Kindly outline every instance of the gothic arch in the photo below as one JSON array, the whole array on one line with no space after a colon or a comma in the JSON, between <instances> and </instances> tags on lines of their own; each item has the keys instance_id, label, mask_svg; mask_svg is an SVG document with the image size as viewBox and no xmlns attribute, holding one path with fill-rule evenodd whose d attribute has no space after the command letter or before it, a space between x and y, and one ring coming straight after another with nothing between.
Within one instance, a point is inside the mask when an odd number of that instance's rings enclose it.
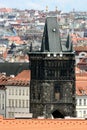
<instances>
[{"instance_id":1,"label":"gothic arch","mask_svg":"<svg viewBox=\"0 0 87 130\"><path fill-rule=\"evenodd\" d=\"M53 118L64 118L64 115L58 110L54 110L52 113Z\"/></svg>"}]
</instances>

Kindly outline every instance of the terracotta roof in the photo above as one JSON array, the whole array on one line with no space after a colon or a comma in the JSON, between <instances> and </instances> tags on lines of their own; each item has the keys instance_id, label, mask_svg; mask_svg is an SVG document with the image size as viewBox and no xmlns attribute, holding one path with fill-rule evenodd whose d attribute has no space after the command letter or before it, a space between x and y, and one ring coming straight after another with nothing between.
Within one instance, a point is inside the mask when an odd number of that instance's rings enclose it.
<instances>
[{"instance_id":1,"label":"terracotta roof","mask_svg":"<svg viewBox=\"0 0 87 130\"><path fill-rule=\"evenodd\" d=\"M81 59L79 63L78 62L77 66L80 65L87 65L87 54L85 57Z\"/></svg>"},{"instance_id":2,"label":"terracotta roof","mask_svg":"<svg viewBox=\"0 0 87 130\"><path fill-rule=\"evenodd\" d=\"M81 70L77 67L75 67L75 72L76 74L81 72Z\"/></svg>"},{"instance_id":3,"label":"terracotta roof","mask_svg":"<svg viewBox=\"0 0 87 130\"><path fill-rule=\"evenodd\" d=\"M1 116L0 119L0 130L47 130L45 129L50 130L86 130L87 128L87 120L81 119L3 119Z\"/></svg>"},{"instance_id":4,"label":"terracotta roof","mask_svg":"<svg viewBox=\"0 0 87 130\"><path fill-rule=\"evenodd\" d=\"M79 95L84 95L84 92L86 96L87 94L87 72L79 72L81 73L76 73L76 94Z\"/></svg>"},{"instance_id":5,"label":"terracotta roof","mask_svg":"<svg viewBox=\"0 0 87 130\"><path fill-rule=\"evenodd\" d=\"M16 80L21 80L30 81L31 77L30 76L30 70L25 70L23 71L16 76L15 79Z\"/></svg>"},{"instance_id":6,"label":"terracotta roof","mask_svg":"<svg viewBox=\"0 0 87 130\"><path fill-rule=\"evenodd\" d=\"M75 46L74 49L76 51L85 51L86 53L87 49L87 46Z\"/></svg>"},{"instance_id":7,"label":"terracotta roof","mask_svg":"<svg viewBox=\"0 0 87 130\"><path fill-rule=\"evenodd\" d=\"M7 36L4 38L8 38L10 40L17 40L15 41L20 40L21 40L19 36Z\"/></svg>"},{"instance_id":8,"label":"terracotta roof","mask_svg":"<svg viewBox=\"0 0 87 130\"><path fill-rule=\"evenodd\" d=\"M71 34L71 38L73 42L73 44L78 44L79 41L87 41L87 38L85 37L81 37L77 34Z\"/></svg>"},{"instance_id":9,"label":"terracotta roof","mask_svg":"<svg viewBox=\"0 0 87 130\"><path fill-rule=\"evenodd\" d=\"M3 86L1 85L6 85L9 86L7 85L18 86L26 86L30 84L29 81L29 74L28 76L29 72L28 70L28 73L25 69L25 71L20 73L20 74L17 75L19 76L13 77L7 76L3 74L0 74L0 85ZM24 73L24 77L23 75Z\"/></svg>"},{"instance_id":10,"label":"terracotta roof","mask_svg":"<svg viewBox=\"0 0 87 130\"><path fill-rule=\"evenodd\" d=\"M3 51L3 58L6 59L8 51L7 53L7 49L4 53Z\"/></svg>"},{"instance_id":11,"label":"terracotta roof","mask_svg":"<svg viewBox=\"0 0 87 130\"><path fill-rule=\"evenodd\" d=\"M6 12L10 13L8 12L12 12L12 9L10 8L0 8L0 12L6 13Z\"/></svg>"},{"instance_id":12,"label":"terracotta roof","mask_svg":"<svg viewBox=\"0 0 87 130\"><path fill-rule=\"evenodd\" d=\"M78 86L76 84L76 94L79 96L87 95L87 86L86 86L81 85L83 86L80 85L81 81ZM87 81L86 84L87 85Z\"/></svg>"}]
</instances>

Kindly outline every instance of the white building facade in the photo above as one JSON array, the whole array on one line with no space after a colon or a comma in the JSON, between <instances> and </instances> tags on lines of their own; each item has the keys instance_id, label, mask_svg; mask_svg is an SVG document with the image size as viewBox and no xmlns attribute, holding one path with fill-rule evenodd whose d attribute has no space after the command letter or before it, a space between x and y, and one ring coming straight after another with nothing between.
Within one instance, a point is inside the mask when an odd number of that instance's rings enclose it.
<instances>
[{"instance_id":1,"label":"white building facade","mask_svg":"<svg viewBox=\"0 0 87 130\"><path fill-rule=\"evenodd\" d=\"M87 95L83 95L79 96L81 95L78 96L77 94L76 99L76 109L77 117L79 118L83 118L87 117Z\"/></svg>"},{"instance_id":2,"label":"white building facade","mask_svg":"<svg viewBox=\"0 0 87 130\"><path fill-rule=\"evenodd\" d=\"M6 86L6 118L13 118L16 116L14 115L20 114L29 113L29 107L30 109L29 104L30 101L29 96L29 85L25 86Z\"/></svg>"},{"instance_id":3,"label":"white building facade","mask_svg":"<svg viewBox=\"0 0 87 130\"><path fill-rule=\"evenodd\" d=\"M5 107L6 109L5 104L5 87L4 86L0 86L0 116L1 114L4 118L5 116L5 109L6 111Z\"/></svg>"}]
</instances>

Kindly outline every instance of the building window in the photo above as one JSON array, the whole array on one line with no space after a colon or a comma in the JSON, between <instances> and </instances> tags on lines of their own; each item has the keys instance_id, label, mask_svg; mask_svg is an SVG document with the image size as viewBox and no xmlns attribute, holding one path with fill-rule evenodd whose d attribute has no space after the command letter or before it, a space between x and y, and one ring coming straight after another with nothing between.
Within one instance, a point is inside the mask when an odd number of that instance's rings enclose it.
<instances>
[{"instance_id":1,"label":"building window","mask_svg":"<svg viewBox=\"0 0 87 130\"><path fill-rule=\"evenodd\" d=\"M42 99L41 98L41 93L38 93L38 100Z\"/></svg>"},{"instance_id":2,"label":"building window","mask_svg":"<svg viewBox=\"0 0 87 130\"><path fill-rule=\"evenodd\" d=\"M84 109L83 114L84 117L86 115L86 111Z\"/></svg>"},{"instance_id":3,"label":"building window","mask_svg":"<svg viewBox=\"0 0 87 130\"><path fill-rule=\"evenodd\" d=\"M11 95L11 89L9 89L9 95Z\"/></svg>"},{"instance_id":4,"label":"building window","mask_svg":"<svg viewBox=\"0 0 87 130\"><path fill-rule=\"evenodd\" d=\"M10 112L8 113L9 117L9 118L13 118L14 116L14 112Z\"/></svg>"},{"instance_id":5,"label":"building window","mask_svg":"<svg viewBox=\"0 0 87 130\"><path fill-rule=\"evenodd\" d=\"M55 93L54 98L57 100L61 99L60 98L60 87L57 83L54 88L54 95Z\"/></svg>"},{"instance_id":6,"label":"building window","mask_svg":"<svg viewBox=\"0 0 87 130\"><path fill-rule=\"evenodd\" d=\"M12 89L12 95L14 95L14 89Z\"/></svg>"},{"instance_id":7,"label":"building window","mask_svg":"<svg viewBox=\"0 0 87 130\"><path fill-rule=\"evenodd\" d=\"M86 99L84 99L84 106L86 106Z\"/></svg>"},{"instance_id":8,"label":"building window","mask_svg":"<svg viewBox=\"0 0 87 130\"><path fill-rule=\"evenodd\" d=\"M9 107L11 107L11 99L9 99Z\"/></svg>"},{"instance_id":9,"label":"building window","mask_svg":"<svg viewBox=\"0 0 87 130\"><path fill-rule=\"evenodd\" d=\"M78 100L76 98L76 105L78 105L78 101L77 103Z\"/></svg>"},{"instance_id":10,"label":"building window","mask_svg":"<svg viewBox=\"0 0 87 130\"><path fill-rule=\"evenodd\" d=\"M79 111L79 115L77 116L82 117L82 111Z\"/></svg>"},{"instance_id":11,"label":"building window","mask_svg":"<svg viewBox=\"0 0 87 130\"><path fill-rule=\"evenodd\" d=\"M30 107L29 106L29 102L30 101L26 100L26 108Z\"/></svg>"},{"instance_id":12,"label":"building window","mask_svg":"<svg viewBox=\"0 0 87 130\"><path fill-rule=\"evenodd\" d=\"M19 106L17 104L17 98L15 101L15 107Z\"/></svg>"},{"instance_id":13,"label":"building window","mask_svg":"<svg viewBox=\"0 0 87 130\"><path fill-rule=\"evenodd\" d=\"M15 95L17 95L17 88L15 91Z\"/></svg>"},{"instance_id":14,"label":"building window","mask_svg":"<svg viewBox=\"0 0 87 130\"><path fill-rule=\"evenodd\" d=\"M2 98L4 101L4 94L2 94Z\"/></svg>"},{"instance_id":15,"label":"building window","mask_svg":"<svg viewBox=\"0 0 87 130\"><path fill-rule=\"evenodd\" d=\"M78 117L78 111L76 111L76 117Z\"/></svg>"},{"instance_id":16,"label":"building window","mask_svg":"<svg viewBox=\"0 0 87 130\"><path fill-rule=\"evenodd\" d=\"M33 92L32 95L33 99L36 99L35 92Z\"/></svg>"},{"instance_id":17,"label":"building window","mask_svg":"<svg viewBox=\"0 0 87 130\"><path fill-rule=\"evenodd\" d=\"M25 100L22 100L22 106L24 109L25 105Z\"/></svg>"},{"instance_id":18,"label":"building window","mask_svg":"<svg viewBox=\"0 0 87 130\"><path fill-rule=\"evenodd\" d=\"M4 110L4 104L2 104L2 110Z\"/></svg>"},{"instance_id":19,"label":"building window","mask_svg":"<svg viewBox=\"0 0 87 130\"><path fill-rule=\"evenodd\" d=\"M14 107L14 99L12 99L12 107Z\"/></svg>"},{"instance_id":20,"label":"building window","mask_svg":"<svg viewBox=\"0 0 87 130\"><path fill-rule=\"evenodd\" d=\"M19 100L19 106L21 109L21 100Z\"/></svg>"},{"instance_id":21,"label":"building window","mask_svg":"<svg viewBox=\"0 0 87 130\"><path fill-rule=\"evenodd\" d=\"M79 104L81 107L82 103L82 99L79 99Z\"/></svg>"},{"instance_id":22,"label":"building window","mask_svg":"<svg viewBox=\"0 0 87 130\"><path fill-rule=\"evenodd\" d=\"M23 90L23 95L25 95L25 90Z\"/></svg>"},{"instance_id":23,"label":"building window","mask_svg":"<svg viewBox=\"0 0 87 130\"><path fill-rule=\"evenodd\" d=\"M19 89L19 95L21 95L21 89Z\"/></svg>"},{"instance_id":24,"label":"building window","mask_svg":"<svg viewBox=\"0 0 87 130\"><path fill-rule=\"evenodd\" d=\"M26 92L26 96L30 95L28 93L29 90L27 88Z\"/></svg>"}]
</instances>

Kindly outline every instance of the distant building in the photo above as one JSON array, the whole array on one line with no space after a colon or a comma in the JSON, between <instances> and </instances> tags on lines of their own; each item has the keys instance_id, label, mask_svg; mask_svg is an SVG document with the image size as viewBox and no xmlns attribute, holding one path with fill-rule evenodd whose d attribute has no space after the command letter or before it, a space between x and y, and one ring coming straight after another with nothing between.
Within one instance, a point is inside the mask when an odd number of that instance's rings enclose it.
<instances>
[{"instance_id":1,"label":"distant building","mask_svg":"<svg viewBox=\"0 0 87 130\"><path fill-rule=\"evenodd\" d=\"M7 95L6 102L6 118L15 118L16 113L17 114L20 114L29 113L29 83L28 85L24 85L26 84L21 81L21 82L16 81L18 82L14 85L14 82L12 86L9 86L11 85L6 86L6 97Z\"/></svg>"},{"instance_id":2,"label":"distant building","mask_svg":"<svg viewBox=\"0 0 87 130\"><path fill-rule=\"evenodd\" d=\"M84 37L87 37L87 29L85 30L84 31Z\"/></svg>"},{"instance_id":3,"label":"distant building","mask_svg":"<svg viewBox=\"0 0 87 130\"><path fill-rule=\"evenodd\" d=\"M30 71L28 70L24 70L15 77L14 75L8 76L7 77L5 73L4 75L4 73L0 75L0 114L7 118L15 118L15 116L20 115L29 114L30 108L30 97L29 99L30 95L29 97L30 93Z\"/></svg>"},{"instance_id":4,"label":"distant building","mask_svg":"<svg viewBox=\"0 0 87 130\"><path fill-rule=\"evenodd\" d=\"M80 61L86 57L87 53L87 46L78 46L74 47L75 52L75 56L76 64L79 64Z\"/></svg>"},{"instance_id":5,"label":"distant building","mask_svg":"<svg viewBox=\"0 0 87 130\"><path fill-rule=\"evenodd\" d=\"M4 118L6 116L5 113L6 115L5 110L6 110L5 107L5 97L6 99L5 86L4 85L0 85L0 115L3 115Z\"/></svg>"},{"instance_id":6,"label":"distant building","mask_svg":"<svg viewBox=\"0 0 87 130\"><path fill-rule=\"evenodd\" d=\"M77 117L82 118L86 118L87 116L87 72L81 72L77 74L76 75L76 109Z\"/></svg>"}]
</instances>

